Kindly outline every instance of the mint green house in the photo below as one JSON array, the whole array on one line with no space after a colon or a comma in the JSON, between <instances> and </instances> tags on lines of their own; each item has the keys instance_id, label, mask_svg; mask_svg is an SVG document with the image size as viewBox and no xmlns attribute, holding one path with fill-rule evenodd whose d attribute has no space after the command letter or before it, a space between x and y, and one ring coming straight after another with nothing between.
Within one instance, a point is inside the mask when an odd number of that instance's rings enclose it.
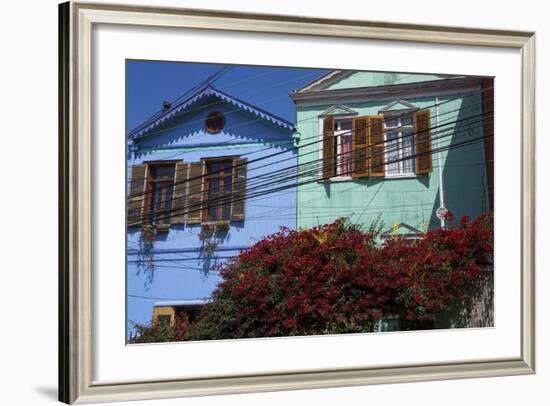
<instances>
[{"instance_id":1,"label":"mint green house","mask_svg":"<svg viewBox=\"0 0 550 406\"><path fill-rule=\"evenodd\" d=\"M346 216L353 222L369 227L376 221L382 228L382 238L398 235L414 238L433 228L452 225L465 215L473 218L492 209L493 203L493 80L489 78L373 72L333 71L320 79L293 92L291 96L296 105L296 126L298 134L297 228L306 228L330 222Z\"/></svg>"}]
</instances>

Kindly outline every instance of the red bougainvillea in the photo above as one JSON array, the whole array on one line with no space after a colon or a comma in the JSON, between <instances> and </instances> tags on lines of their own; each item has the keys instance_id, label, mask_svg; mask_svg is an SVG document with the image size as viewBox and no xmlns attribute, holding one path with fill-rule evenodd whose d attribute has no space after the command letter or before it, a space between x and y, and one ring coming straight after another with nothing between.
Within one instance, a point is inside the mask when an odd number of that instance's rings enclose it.
<instances>
[{"instance_id":1,"label":"red bougainvillea","mask_svg":"<svg viewBox=\"0 0 550 406\"><path fill-rule=\"evenodd\" d=\"M457 226L447 230L439 229L428 232L421 238L412 241L401 238L391 238L380 244L376 244L377 236L372 232L364 232L358 227L339 220L327 225L300 231L283 229L242 252L235 261L225 265L220 269L223 281L214 293L212 302L205 306L201 319L190 326L190 331L186 339L210 339L347 333L372 331L376 322L386 315L398 316L403 320L432 320L437 312L445 311L458 303L466 305L480 289L484 269L492 261L493 239L492 215L485 215L473 221L464 216Z\"/></svg>"}]
</instances>

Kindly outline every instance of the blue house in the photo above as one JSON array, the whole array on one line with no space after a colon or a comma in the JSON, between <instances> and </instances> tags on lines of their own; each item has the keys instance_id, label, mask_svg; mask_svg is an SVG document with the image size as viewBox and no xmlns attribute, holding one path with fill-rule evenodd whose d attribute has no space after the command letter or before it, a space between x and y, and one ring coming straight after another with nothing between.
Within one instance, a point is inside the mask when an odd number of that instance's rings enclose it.
<instances>
[{"instance_id":1,"label":"blue house","mask_svg":"<svg viewBox=\"0 0 550 406\"><path fill-rule=\"evenodd\" d=\"M209 85L174 103L165 102L161 111L128 134L127 273L127 318L128 335L133 332L133 324L165 319L172 323L177 315L182 314L192 320L221 280L217 267L263 237L279 230L280 226L296 227L296 197L293 177L289 176L296 164L296 155L293 142L294 126L285 120L218 90Z\"/></svg>"}]
</instances>

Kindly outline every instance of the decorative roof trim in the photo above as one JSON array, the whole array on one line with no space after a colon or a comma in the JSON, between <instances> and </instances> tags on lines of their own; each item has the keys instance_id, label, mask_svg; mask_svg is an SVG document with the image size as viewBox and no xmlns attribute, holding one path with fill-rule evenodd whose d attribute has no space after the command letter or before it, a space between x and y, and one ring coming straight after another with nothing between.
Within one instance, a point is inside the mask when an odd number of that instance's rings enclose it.
<instances>
[{"instance_id":1,"label":"decorative roof trim","mask_svg":"<svg viewBox=\"0 0 550 406\"><path fill-rule=\"evenodd\" d=\"M411 95L428 95L431 91L435 94L451 94L463 92L480 86L480 78L460 77L458 78L442 79L431 81L419 82L403 84L385 85L370 87L362 87L327 90L321 90L313 92L295 93L291 93L290 96L298 106L312 106L339 103L343 103L364 102L384 99L386 100L391 99L402 98Z\"/></svg>"},{"instance_id":2,"label":"decorative roof trim","mask_svg":"<svg viewBox=\"0 0 550 406\"><path fill-rule=\"evenodd\" d=\"M130 132L128 136L132 139L140 138L169 120L173 119L176 115L181 113L204 98L213 96L242 110L250 113L285 129L293 132L295 128L293 124L277 116L267 112L250 104L220 91L216 89L211 85L207 85L189 97L173 105L170 109L158 116L154 116Z\"/></svg>"},{"instance_id":3,"label":"decorative roof trim","mask_svg":"<svg viewBox=\"0 0 550 406\"><path fill-rule=\"evenodd\" d=\"M342 104L337 104L330 107L320 114L319 117L334 115L356 115L359 113L358 112ZM334 113L339 110L341 110L344 112L340 112Z\"/></svg>"},{"instance_id":4,"label":"decorative roof trim","mask_svg":"<svg viewBox=\"0 0 550 406\"><path fill-rule=\"evenodd\" d=\"M324 87L340 80L352 74L353 71L334 70L319 78L314 81L309 83L302 87L295 90L293 93L299 93L319 90L323 90L319 87Z\"/></svg>"},{"instance_id":5,"label":"decorative roof trim","mask_svg":"<svg viewBox=\"0 0 550 406\"><path fill-rule=\"evenodd\" d=\"M404 228L411 232L404 235L424 235L424 234L425 233L420 230L405 223L402 222L397 225L397 227L392 227L386 231L381 234L381 238L382 237L397 235L402 235L404 234L397 234L393 231L397 229Z\"/></svg>"},{"instance_id":6,"label":"decorative roof trim","mask_svg":"<svg viewBox=\"0 0 550 406\"><path fill-rule=\"evenodd\" d=\"M398 99L390 103L383 107L378 111L383 112L391 112L390 109L396 105L399 104L406 106L406 108L404 109L399 109L402 110L417 110L420 108L419 107L407 101L402 99Z\"/></svg>"}]
</instances>

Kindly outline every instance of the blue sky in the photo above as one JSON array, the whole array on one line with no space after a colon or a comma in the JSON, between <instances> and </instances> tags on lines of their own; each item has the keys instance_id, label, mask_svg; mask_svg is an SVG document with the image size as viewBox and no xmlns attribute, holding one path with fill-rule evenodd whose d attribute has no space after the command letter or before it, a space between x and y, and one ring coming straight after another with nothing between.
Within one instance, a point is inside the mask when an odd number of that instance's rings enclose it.
<instances>
[{"instance_id":1,"label":"blue sky","mask_svg":"<svg viewBox=\"0 0 550 406\"><path fill-rule=\"evenodd\" d=\"M170 62L144 61L127 61L127 118L128 130L133 129L160 110L164 100L173 101L225 67L231 67L213 84L216 88L231 95L254 105L291 122L295 122L295 111L294 104L288 95L291 91L304 85L318 78L328 72L328 70L276 67Z\"/></svg>"}]
</instances>

